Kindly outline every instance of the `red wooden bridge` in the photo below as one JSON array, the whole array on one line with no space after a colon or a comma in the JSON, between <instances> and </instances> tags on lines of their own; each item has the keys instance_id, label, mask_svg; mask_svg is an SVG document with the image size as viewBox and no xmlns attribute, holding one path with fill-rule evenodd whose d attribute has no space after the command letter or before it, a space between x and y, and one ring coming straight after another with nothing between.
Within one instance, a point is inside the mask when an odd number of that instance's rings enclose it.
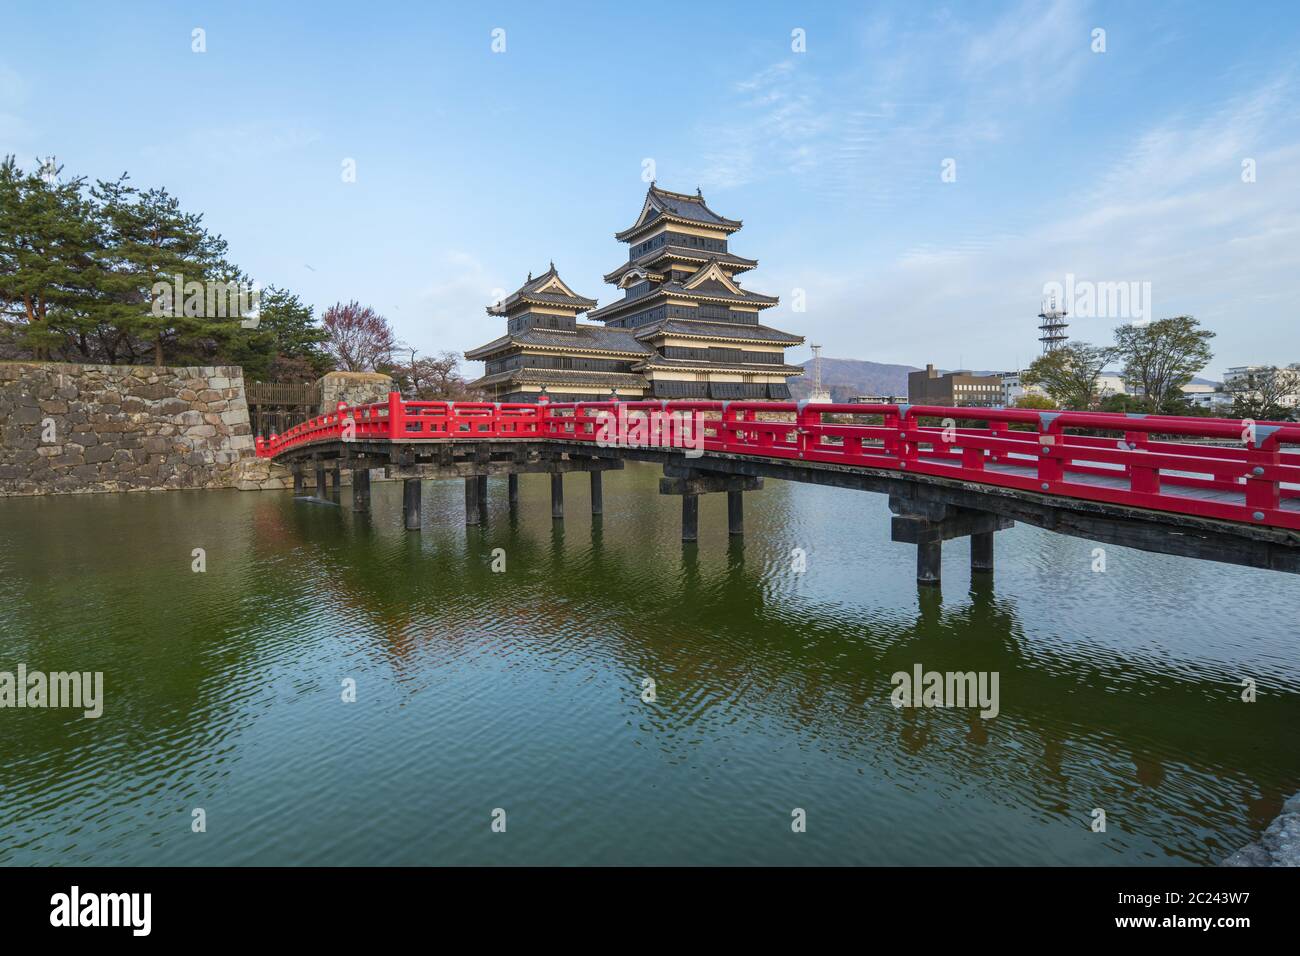
<instances>
[{"instance_id":1,"label":"red wooden bridge","mask_svg":"<svg viewBox=\"0 0 1300 956\"><path fill-rule=\"evenodd\" d=\"M728 491L733 534L742 532L742 492L757 489L765 476L888 493L894 514L894 538L918 544L918 579L937 582L939 548L944 539L970 535L975 569L992 569L992 533L1020 520L1065 533L1149 550L1300 572L1300 424L1192 417L898 405L691 401L510 404L405 401L394 392L387 402L341 409L257 442L258 454L290 465L301 491L303 469L313 462L322 489L325 470L352 469L355 507L369 507L369 468L382 467L407 481L408 527L414 502L417 528L421 477L466 477L467 519L481 509L487 474L509 474L513 504L519 472L551 472L554 514L562 518L562 474L573 469L591 472L594 510L600 511L600 472L630 459L661 462L666 474L660 491L683 495L683 538L695 539L698 494Z\"/></svg>"}]
</instances>

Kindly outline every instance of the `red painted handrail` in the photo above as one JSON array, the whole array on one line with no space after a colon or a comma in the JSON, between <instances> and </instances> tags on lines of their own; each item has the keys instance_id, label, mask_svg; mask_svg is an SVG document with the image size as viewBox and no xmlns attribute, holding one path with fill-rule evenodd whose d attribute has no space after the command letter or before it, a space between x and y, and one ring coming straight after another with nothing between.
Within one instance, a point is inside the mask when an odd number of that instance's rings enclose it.
<instances>
[{"instance_id":1,"label":"red painted handrail","mask_svg":"<svg viewBox=\"0 0 1300 956\"><path fill-rule=\"evenodd\" d=\"M952 408L935 406L696 401L517 403L407 401L392 392L386 402L342 408L256 442L258 456L272 458L309 444L343 441L545 440L678 448L724 454L830 463L949 477L974 483L1253 524L1300 530L1300 510L1285 507L1300 496L1300 452L1283 450L1300 444L1300 424L1207 418L1020 409ZM828 416L879 417L879 424L825 420ZM1232 445L1207 445L1155 436L1228 442Z\"/></svg>"}]
</instances>

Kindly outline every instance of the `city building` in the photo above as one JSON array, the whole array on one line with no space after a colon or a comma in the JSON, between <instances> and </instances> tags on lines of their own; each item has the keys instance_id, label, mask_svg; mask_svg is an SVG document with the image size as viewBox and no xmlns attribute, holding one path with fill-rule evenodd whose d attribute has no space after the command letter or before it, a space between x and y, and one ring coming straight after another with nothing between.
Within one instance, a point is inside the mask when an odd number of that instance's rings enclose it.
<instances>
[{"instance_id":1,"label":"city building","mask_svg":"<svg viewBox=\"0 0 1300 956\"><path fill-rule=\"evenodd\" d=\"M1288 366L1254 365L1230 367L1225 371L1222 389L1226 395L1228 403L1232 401L1232 392L1250 386L1258 379L1281 371L1293 374L1300 373L1300 363L1293 363ZM1277 404L1286 408L1300 407L1300 392L1294 392L1290 394L1279 396Z\"/></svg>"},{"instance_id":2,"label":"city building","mask_svg":"<svg viewBox=\"0 0 1300 956\"><path fill-rule=\"evenodd\" d=\"M745 290L737 277L758 264L729 251L729 238L743 226L712 211L701 196L664 191L652 183L636 221L614 237L629 246L628 260L603 278L623 291L623 297L597 309L595 301L578 295L551 269L487 311L507 319L507 335L465 353L466 359L485 361L485 374L472 384L499 401L534 401L543 391L554 401L655 398L790 400L789 379L803 373L802 367L786 363L785 349L802 344L804 338L760 323L759 312L778 304L778 299ZM576 320L585 311L588 323Z\"/></svg>"},{"instance_id":3,"label":"city building","mask_svg":"<svg viewBox=\"0 0 1300 956\"><path fill-rule=\"evenodd\" d=\"M1189 383L1181 387L1181 392L1191 405L1200 408L1219 409L1232 404L1233 396L1223 391L1221 386L1211 384Z\"/></svg>"},{"instance_id":4,"label":"city building","mask_svg":"<svg viewBox=\"0 0 1300 956\"><path fill-rule=\"evenodd\" d=\"M1022 379L1023 371L1008 371L999 374L1001 390L1001 405L1012 408L1022 396L1029 395L1047 397L1046 393L1041 386L1024 384Z\"/></svg>"},{"instance_id":5,"label":"city building","mask_svg":"<svg viewBox=\"0 0 1300 956\"><path fill-rule=\"evenodd\" d=\"M911 404L942 405L953 407L971 406L978 407L995 407L1003 404L1003 381L1001 375L976 375L967 370L961 370L940 374L932 364L923 369L908 374L908 399Z\"/></svg>"},{"instance_id":6,"label":"city building","mask_svg":"<svg viewBox=\"0 0 1300 956\"><path fill-rule=\"evenodd\" d=\"M1127 384L1121 375L1115 372L1108 372L1104 371L1097 376L1097 397L1102 400L1113 396L1130 394Z\"/></svg>"},{"instance_id":7,"label":"city building","mask_svg":"<svg viewBox=\"0 0 1300 956\"><path fill-rule=\"evenodd\" d=\"M908 396L890 395L860 395L853 398L850 402L858 404L880 404L889 405L908 404Z\"/></svg>"},{"instance_id":8,"label":"city building","mask_svg":"<svg viewBox=\"0 0 1300 956\"><path fill-rule=\"evenodd\" d=\"M1047 392L1041 386L1025 384L1023 380L1024 371L1009 371L1000 374L1002 393L1001 404L1007 407L1014 407L1021 398L1027 395L1048 398ZM1122 376L1115 372L1101 372L1097 379L1097 396L1100 401L1115 395L1130 394Z\"/></svg>"}]
</instances>

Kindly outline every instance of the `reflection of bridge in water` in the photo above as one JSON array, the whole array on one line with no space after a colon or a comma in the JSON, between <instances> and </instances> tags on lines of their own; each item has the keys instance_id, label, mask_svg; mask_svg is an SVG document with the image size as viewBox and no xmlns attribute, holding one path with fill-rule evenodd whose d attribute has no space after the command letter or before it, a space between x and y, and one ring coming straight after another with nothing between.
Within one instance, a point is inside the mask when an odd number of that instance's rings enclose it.
<instances>
[{"instance_id":1,"label":"reflection of bridge in water","mask_svg":"<svg viewBox=\"0 0 1300 956\"><path fill-rule=\"evenodd\" d=\"M673 676L659 685L661 707L634 711L671 758L688 759L688 741L734 720L738 707L877 773L934 765L993 803L1086 829L1091 806L1107 806L1112 830L1150 837L1176 858L1198 862L1220 859L1251 838L1274 816L1300 776L1300 760L1288 744L1288 727L1300 714L1300 696L1284 692L1265 710L1241 706L1233 684L1162 667L1138 651L1102 657L1026 637L1013 600L996 595L987 576L974 579L968 595L942 604L935 588L922 589L914 613L798 599L775 590L765 562L748 560L743 539L732 538L726 553L708 562L690 548L647 589L645 554L595 519L577 547L559 523L545 529L503 508L495 537L433 526L423 548L363 521L340 524L334 509L295 509L286 530L318 556L329 594L313 596L365 614L380 651L399 672L434 669L478 656L509 656L524 628L529 652L565 662L579 640L584 658L608 662L635 688L645 674ZM910 670L918 660L928 668L1001 673L1003 706L995 722L981 721L972 710L896 710L889 705L890 673ZM492 598L502 581L488 570L496 545L507 546L513 567L530 569L528 578L510 578L509 600ZM683 640L686 629L708 639Z\"/></svg>"},{"instance_id":2,"label":"reflection of bridge in water","mask_svg":"<svg viewBox=\"0 0 1300 956\"><path fill-rule=\"evenodd\" d=\"M421 528L421 481L426 478L464 478L467 524L481 521L489 475L507 474L509 501L517 502L519 473L542 472L552 475L552 517L563 519L563 475L572 471L589 472L593 514L603 509L602 471L621 468L625 459L659 462L665 470L660 493L682 496L682 540L698 538L698 495L726 492L731 534L743 535L743 496L771 478L871 491L889 495L893 539L917 545L917 581L938 584L942 541L969 536L973 572L992 572L995 533L1020 521L1056 532L1149 551L1300 573L1300 451L1300 425L1206 418L895 405L823 405L745 402L678 402L513 404L406 402L393 392L387 402L347 409L313 419L258 444L258 453L290 466L299 494L312 467L319 494L331 474L336 494L342 469L353 471L353 508L370 508L370 469L378 467L403 480L406 527ZM669 441L654 446L610 426L657 421L669 415Z\"/></svg>"}]
</instances>

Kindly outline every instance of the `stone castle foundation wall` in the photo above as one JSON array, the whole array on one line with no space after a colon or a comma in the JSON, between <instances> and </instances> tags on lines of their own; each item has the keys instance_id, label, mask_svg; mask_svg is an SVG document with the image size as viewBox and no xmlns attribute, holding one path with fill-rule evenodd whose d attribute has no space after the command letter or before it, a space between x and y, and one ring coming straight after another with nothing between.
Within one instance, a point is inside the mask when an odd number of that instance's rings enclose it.
<instances>
[{"instance_id":1,"label":"stone castle foundation wall","mask_svg":"<svg viewBox=\"0 0 1300 956\"><path fill-rule=\"evenodd\" d=\"M197 367L189 368L0 362L0 496L193 488L236 487L236 464L255 455L241 368L235 367Z\"/></svg>"}]
</instances>

